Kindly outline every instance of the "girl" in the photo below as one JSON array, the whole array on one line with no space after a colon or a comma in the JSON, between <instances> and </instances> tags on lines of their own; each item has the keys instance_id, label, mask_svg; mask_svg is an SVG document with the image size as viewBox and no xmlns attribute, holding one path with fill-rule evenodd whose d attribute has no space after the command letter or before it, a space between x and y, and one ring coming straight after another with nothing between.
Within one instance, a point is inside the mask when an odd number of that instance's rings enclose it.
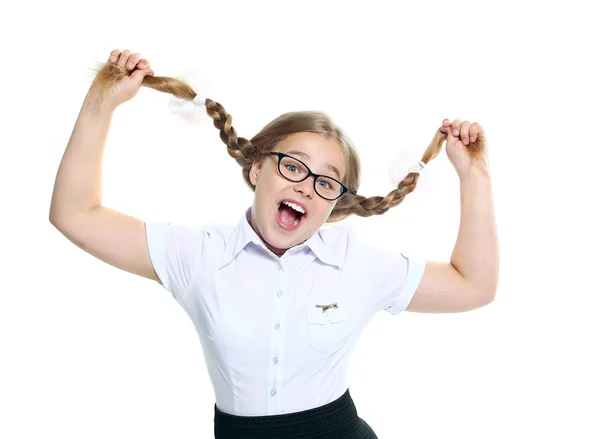
<instances>
[{"instance_id":1,"label":"girl","mask_svg":"<svg viewBox=\"0 0 600 439\"><path fill-rule=\"evenodd\" d=\"M496 288L498 260L484 132L477 123L444 120L422 158L419 168L437 156L446 140L448 155L461 179L462 218L459 236L451 264L419 260L383 250L362 239L347 225L323 226L356 214L362 216L378 215L399 204L416 186L420 169L414 169L387 196L366 198L358 194L361 161L350 139L324 113L311 111L286 113L272 121L250 140L237 136L229 115L219 103L200 97L188 83L177 78L155 77L149 63L135 52L114 50L106 64L98 68L57 173L50 214L51 223L77 245L102 260L124 270L155 280L171 293L190 316L198 332L215 394L214 433L216 439L269 438L367 439L377 437L367 423L358 416L346 379L349 358L357 339L376 311L458 312L483 306L493 300ZM236 226L209 226L199 229L168 223L144 222L102 206L101 193L101 158L111 116L117 106L135 96L141 85L170 94L193 105L204 105L230 155L240 164L245 182L255 193L254 200Z\"/></svg>"}]
</instances>

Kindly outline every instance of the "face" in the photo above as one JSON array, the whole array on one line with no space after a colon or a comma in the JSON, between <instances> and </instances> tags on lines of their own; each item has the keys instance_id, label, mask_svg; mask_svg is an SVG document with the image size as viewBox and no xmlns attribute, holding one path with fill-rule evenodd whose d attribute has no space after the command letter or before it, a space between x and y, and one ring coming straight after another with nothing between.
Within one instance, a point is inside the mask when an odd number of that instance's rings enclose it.
<instances>
[{"instance_id":1,"label":"face","mask_svg":"<svg viewBox=\"0 0 600 439\"><path fill-rule=\"evenodd\" d=\"M314 191L314 177L312 176L300 182L289 181L280 174L277 167L279 158L274 155L268 155L260 162L255 162L250 171L250 181L255 187L254 201L251 210L251 218L250 225L271 251L280 257L287 249L305 241L324 224L339 199L334 201L322 198ZM344 177L346 167L342 150L338 143L333 139L328 140L315 133L309 132L302 132L289 135L273 152L282 152L300 160L314 173L329 176L341 182ZM284 218L290 214L286 207L280 210L281 204L285 199L301 206L306 210L297 226L293 227L293 220L286 222ZM339 174L331 168L339 169Z\"/></svg>"}]
</instances>

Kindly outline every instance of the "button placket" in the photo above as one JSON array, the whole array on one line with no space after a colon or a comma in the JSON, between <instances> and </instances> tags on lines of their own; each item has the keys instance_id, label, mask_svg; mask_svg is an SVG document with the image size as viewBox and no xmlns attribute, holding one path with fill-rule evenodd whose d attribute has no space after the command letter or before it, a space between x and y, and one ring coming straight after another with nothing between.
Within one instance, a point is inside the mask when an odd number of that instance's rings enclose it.
<instances>
[{"instance_id":1,"label":"button placket","mask_svg":"<svg viewBox=\"0 0 600 439\"><path fill-rule=\"evenodd\" d=\"M276 396L282 381L281 355L283 351L283 331L280 330L285 308L284 304L285 278L284 260L276 260L275 264L277 268L276 281L274 287L274 298L275 302L273 308L272 322L274 329L271 336L271 340L269 352L270 356L268 375L270 402L268 406L269 413L278 413L281 409L281 402Z\"/></svg>"}]
</instances>

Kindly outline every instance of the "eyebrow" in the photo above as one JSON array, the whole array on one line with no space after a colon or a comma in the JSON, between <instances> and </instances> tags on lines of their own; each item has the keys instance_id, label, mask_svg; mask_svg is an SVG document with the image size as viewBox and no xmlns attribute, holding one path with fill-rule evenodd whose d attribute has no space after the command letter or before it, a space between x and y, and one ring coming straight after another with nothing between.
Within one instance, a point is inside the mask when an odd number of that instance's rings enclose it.
<instances>
[{"instance_id":1,"label":"eyebrow","mask_svg":"<svg viewBox=\"0 0 600 439\"><path fill-rule=\"evenodd\" d=\"M306 159L310 160L310 156L304 152L297 150L290 150L292 151L287 151L288 154L295 154L300 156ZM336 166L330 164L326 164L325 167L337 174L337 178L341 181L341 174L337 167L334 167Z\"/></svg>"}]
</instances>

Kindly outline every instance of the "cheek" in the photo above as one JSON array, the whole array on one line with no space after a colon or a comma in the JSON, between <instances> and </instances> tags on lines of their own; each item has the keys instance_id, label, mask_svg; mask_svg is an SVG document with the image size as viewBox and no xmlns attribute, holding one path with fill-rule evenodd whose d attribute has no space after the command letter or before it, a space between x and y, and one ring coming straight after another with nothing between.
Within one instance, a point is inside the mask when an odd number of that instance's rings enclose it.
<instances>
[{"instance_id":1,"label":"cheek","mask_svg":"<svg viewBox=\"0 0 600 439\"><path fill-rule=\"evenodd\" d=\"M261 177L258 182L255 188L255 195L256 203L261 206L262 209L271 209L279 193L284 189L279 182L274 179L261 175Z\"/></svg>"},{"instance_id":2,"label":"cheek","mask_svg":"<svg viewBox=\"0 0 600 439\"><path fill-rule=\"evenodd\" d=\"M282 192L286 192L293 191L292 184L284 179L273 173L269 173L265 174L263 171L256 187L258 189L260 186L261 197L266 200L271 199L275 200Z\"/></svg>"},{"instance_id":3,"label":"cheek","mask_svg":"<svg viewBox=\"0 0 600 439\"><path fill-rule=\"evenodd\" d=\"M316 222L323 223L324 223L329 216L334 206L327 204L323 203L319 203L313 211L314 215L312 215L312 219L311 220Z\"/></svg>"}]
</instances>

